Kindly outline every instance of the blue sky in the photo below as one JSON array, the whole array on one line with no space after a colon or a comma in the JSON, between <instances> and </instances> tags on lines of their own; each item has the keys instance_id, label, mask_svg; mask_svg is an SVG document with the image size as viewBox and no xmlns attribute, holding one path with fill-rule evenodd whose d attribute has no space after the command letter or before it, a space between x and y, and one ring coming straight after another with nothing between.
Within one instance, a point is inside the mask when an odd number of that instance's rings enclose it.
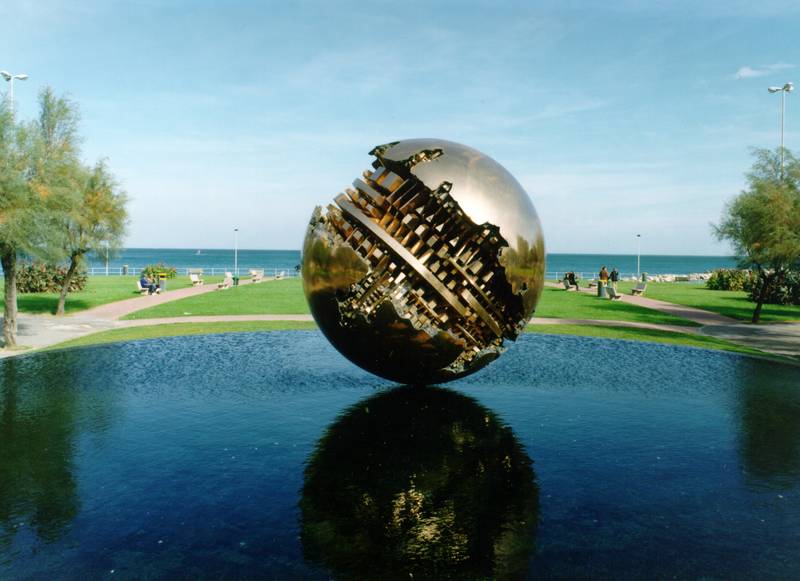
<instances>
[{"instance_id":1,"label":"blue sky","mask_svg":"<svg viewBox=\"0 0 800 581\"><path fill-rule=\"evenodd\" d=\"M718 220L725 202L741 190L752 147L776 147L779 139L779 96L767 94L766 86L800 80L800 2L722 2L324 2L91 1L73 2L4 0L1 5L0 69L30 74L28 82L15 84L18 115L25 118L35 115L37 91L48 84L80 105L86 162L105 157L131 198L129 246L231 248L233 227L239 227L241 248L299 248L313 206L327 203L369 165L368 151L376 144L411 137L439 137L464 143L489 154L511 171L528 191L540 215L550 252L635 253L635 233L642 233L642 253L723 254L728 250L711 237L709 223ZM786 146L799 151L800 90L787 98Z\"/></svg>"}]
</instances>

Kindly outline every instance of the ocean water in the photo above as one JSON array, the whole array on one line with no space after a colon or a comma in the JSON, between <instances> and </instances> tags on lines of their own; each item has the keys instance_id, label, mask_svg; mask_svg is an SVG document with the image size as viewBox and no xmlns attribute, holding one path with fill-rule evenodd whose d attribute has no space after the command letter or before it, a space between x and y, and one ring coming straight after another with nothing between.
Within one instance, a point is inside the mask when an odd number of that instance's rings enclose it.
<instances>
[{"instance_id":1,"label":"ocean water","mask_svg":"<svg viewBox=\"0 0 800 581\"><path fill-rule=\"evenodd\" d=\"M126 248L117 255L108 257L108 266L112 274L118 274L121 268L127 265L129 273L137 273L146 265L161 262L176 268L181 272L189 268L202 268L208 273L234 270L234 249L182 249L160 248ZM262 250L238 249L238 270L243 273L250 269L263 269L268 273L284 271L288 274L294 273L301 260L300 250ZM104 256L90 255L87 267L94 270L93 274L101 274L105 272L106 260Z\"/></svg>"},{"instance_id":2,"label":"ocean water","mask_svg":"<svg viewBox=\"0 0 800 581\"><path fill-rule=\"evenodd\" d=\"M234 249L211 249L128 248L116 256L109 257L109 269L116 273L124 265L128 265L130 272L136 272L148 264L162 262L179 269L194 268L225 270L232 270L234 263ZM583 279L599 270L604 264L609 271L615 267L625 276L637 273L637 255L572 254L552 253L547 256L547 270L549 278L568 271L576 271ZM737 265L733 257L715 256L641 255L640 260L640 270L652 274L686 274L712 271L717 268L732 268ZM274 270L292 272L301 261L300 250L240 250L238 252L238 264L241 272L253 268L264 269L270 273ZM105 256L90 256L89 267L96 269L95 273L105 272Z\"/></svg>"},{"instance_id":3,"label":"ocean water","mask_svg":"<svg viewBox=\"0 0 800 581\"><path fill-rule=\"evenodd\" d=\"M317 330L168 338L26 355L0 361L0 579L322 579L800 579L800 369L732 354L682 347L600 339L524 334L499 360L478 373L438 388L403 388L365 373L340 356Z\"/></svg>"}]
</instances>

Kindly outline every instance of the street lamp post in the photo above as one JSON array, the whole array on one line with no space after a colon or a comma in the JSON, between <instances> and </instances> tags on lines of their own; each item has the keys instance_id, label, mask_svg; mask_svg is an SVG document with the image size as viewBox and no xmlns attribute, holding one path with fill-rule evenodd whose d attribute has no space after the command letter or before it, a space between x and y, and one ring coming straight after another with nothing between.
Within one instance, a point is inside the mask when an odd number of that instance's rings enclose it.
<instances>
[{"instance_id":1,"label":"street lamp post","mask_svg":"<svg viewBox=\"0 0 800 581\"><path fill-rule=\"evenodd\" d=\"M640 246L641 234L636 234L637 240L637 280L641 279L640 278Z\"/></svg>"},{"instance_id":2,"label":"street lamp post","mask_svg":"<svg viewBox=\"0 0 800 581\"><path fill-rule=\"evenodd\" d=\"M239 275L238 270L238 228L234 228L234 273L237 278Z\"/></svg>"},{"instance_id":3,"label":"street lamp post","mask_svg":"<svg viewBox=\"0 0 800 581\"><path fill-rule=\"evenodd\" d=\"M18 74L14 75L5 70L0 70L0 75L10 84L9 91L9 105L12 115L14 115L14 80L24 81L28 79L28 74Z\"/></svg>"},{"instance_id":4,"label":"street lamp post","mask_svg":"<svg viewBox=\"0 0 800 581\"><path fill-rule=\"evenodd\" d=\"M780 155L781 153L781 177L783 177L784 167L784 124L785 102L785 97L786 93L793 91L793 82L787 82L781 87L768 87L768 91L771 93L781 92L781 106L780 110L781 128Z\"/></svg>"}]
</instances>

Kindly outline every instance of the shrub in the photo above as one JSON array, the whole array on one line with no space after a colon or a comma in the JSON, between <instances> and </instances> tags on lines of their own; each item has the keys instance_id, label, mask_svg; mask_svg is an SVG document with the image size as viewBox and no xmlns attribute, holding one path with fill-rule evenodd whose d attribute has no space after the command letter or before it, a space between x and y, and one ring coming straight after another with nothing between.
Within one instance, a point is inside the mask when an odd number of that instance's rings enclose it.
<instances>
[{"instance_id":1,"label":"shrub","mask_svg":"<svg viewBox=\"0 0 800 581\"><path fill-rule=\"evenodd\" d=\"M37 262L27 264L23 264L17 268L17 293L60 293L68 270L67 266L59 266ZM84 289L87 282L87 275L85 271L79 269L73 275L68 292L76 292Z\"/></svg>"},{"instance_id":2,"label":"shrub","mask_svg":"<svg viewBox=\"0 0 800 581\"><path fill-rule=\"evenodd\" d=\"M767 304L792 305L800 305L800 271L790 271L784 279L782 284L773 286L768 293L763 303ZM748 291L750 300L756 303L764 283L762 278L756 277Z\"/></svg>"},{"instance_id":3,"label":"shrub","mask_svg":"<svg viewBox=\"0 0 800 581\"><path fill-rule=\"evenodd\" d=\"M160 273L166 273L167 278L170 279L174 278L177 274L176 268L168 266L163 263L157 263L155 264L148 265L142 270L142 274L153 280L157 280Z\"/></svg>"},{"instance_id":4,"label":"shrub","mask_svg":"<svg viewBox=\"0 0 800 581\"><path fill-rule=\"evenodd\" d=\"M752 287L751 279L753 278L751 272L747 270L731 269L716 269L711 275L706 284L707 289L716 290L747 291Z\"/></svg>"}]
</instances>

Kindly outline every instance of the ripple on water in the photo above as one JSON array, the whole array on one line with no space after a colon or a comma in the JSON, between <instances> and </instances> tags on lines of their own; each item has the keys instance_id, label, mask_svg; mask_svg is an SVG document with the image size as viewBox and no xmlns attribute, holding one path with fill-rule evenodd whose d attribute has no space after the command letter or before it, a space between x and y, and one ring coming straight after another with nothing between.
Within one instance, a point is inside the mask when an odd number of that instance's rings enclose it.
<instances>
[{"instance_id":1,"label":"ripple on water","mask_svg":"<svg viewBox=\"0 0 800 581\"><path fill-rule=\"evenodd\" d=\"M643 577L797 577L800 540L800 373L797 368L732 354L672 346L560 336L524 335L502 358L479 373L447 385L440 401L454 401L454 409L415 412L413 405L430 405L401 390L366 412L371 398L395 387L356 368L337 353L317 331L291 331L168 338L31 355L0 361L0 577L101 577L187 576L211 577L247 575L328 579L327 565L337 561L323 529L301 530L299 504L310 459L326 436L347 438L340 467L334 454L325 457L328 480L369 484L377 498L403 498L393 509L399 528L419 506L423 537L443 531L460 544L476 529L468 505L449 512L448 489L461 498L480 499L479 473L471 472L471 457L495 479L503 464L480 456L508 444L483 442L478 420L484 413L495 437L507 433L515 454L527 454L534 474L525 477L535 483L538 527L516 525L512 514L497 521L532 537L507 554L531 551L531 573L544 576ZM418 545L417 563L434 563L447 542ZM359 520L347 521L342 523L357 539ZM415 433L420 439L443 438L435 447L411 438ZM380 512L372 512L363 523L381 523ZM535 498L516 494L511 480L507 498ZM475 446L468 455L455 454L462 445ZM467 491L445 483L473 482ZM377 460L360 462L367 449ZM447 430L437 436L436 416ZM355 472L375 471L366 481ZM345 557L359 559L355 545ZM313 551L302 539L314 537ZM472 572L487 572L486 561Z\"/></svg>"}]
</instances>

